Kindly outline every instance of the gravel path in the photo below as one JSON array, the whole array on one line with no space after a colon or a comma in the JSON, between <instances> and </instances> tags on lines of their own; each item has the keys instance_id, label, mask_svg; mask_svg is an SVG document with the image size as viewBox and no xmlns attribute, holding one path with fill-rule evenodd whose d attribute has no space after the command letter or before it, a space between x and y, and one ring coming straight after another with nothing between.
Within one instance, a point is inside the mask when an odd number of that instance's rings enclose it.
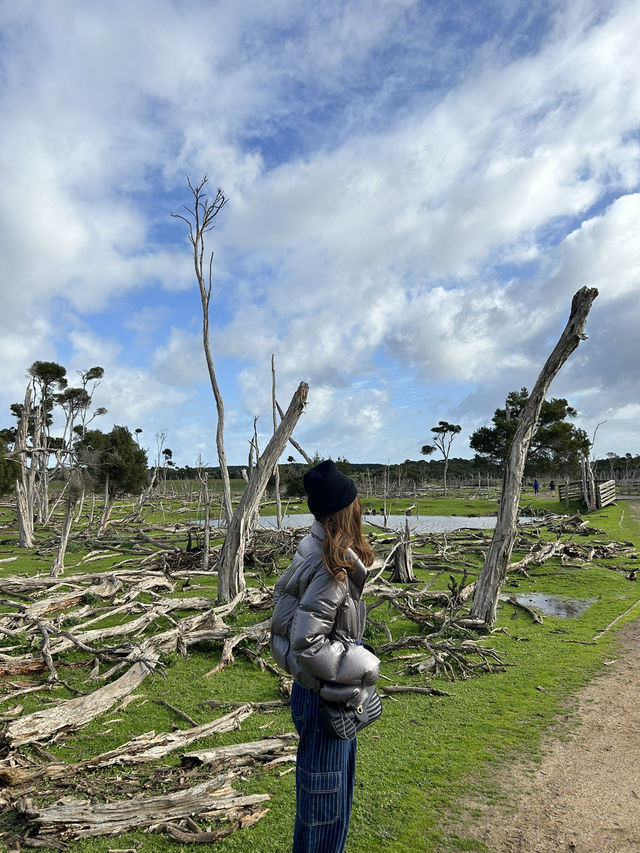
<instances>
[{"instance_id":1,"label":"gravel path","mask_svg":"<svg viewBox=\"0 0 640 853\"><path fill-rule=\"evenodd\" d=\"M474 836L499 853L640 853L640 618L618 630L619 649L615 659L607 662L602 674L588 685L580 695L576 716L579 726L565 739L549 740L541 765L532 775L520 766L508 772L504 782L504 791L515 791L515 814L484 805ZM629 509L640 522L640 504L636 501L628 504Z\"/></svg>"}]
</instances>

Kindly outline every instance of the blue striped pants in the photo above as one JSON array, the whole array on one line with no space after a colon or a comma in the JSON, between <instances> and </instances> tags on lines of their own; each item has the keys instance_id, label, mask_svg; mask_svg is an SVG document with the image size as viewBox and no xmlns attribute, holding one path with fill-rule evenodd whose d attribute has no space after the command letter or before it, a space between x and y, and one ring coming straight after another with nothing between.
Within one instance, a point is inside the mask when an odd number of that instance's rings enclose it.
<instances>
[{"instance_id":1,"label":"blue striped pants","mask_svg":"<svg viewBox=\"0 0 640 853\"><path fill-rule=\"evenodd\" d=\"M326 735L318 712L319 695L294 681L291 696L291 711L294 724L300 736L297 754L296 777L296 815L293 845L293 853L342 853L345 845L352 805L355 776L356 750L356 739L349 741Z\"/></svg>"}]
</instances>

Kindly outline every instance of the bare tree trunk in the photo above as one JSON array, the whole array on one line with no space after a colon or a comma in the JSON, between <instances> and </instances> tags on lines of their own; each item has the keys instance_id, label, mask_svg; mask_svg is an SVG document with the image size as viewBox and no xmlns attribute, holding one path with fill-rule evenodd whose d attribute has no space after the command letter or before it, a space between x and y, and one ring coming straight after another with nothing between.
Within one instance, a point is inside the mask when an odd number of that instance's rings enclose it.
<instances>
[{"instance_id":1,"label":"bare tree trunk","mask_svg":"<svg viewBox=\"0 0 640 853\"><path fill-rule=\"evenodd\" d=\"M586 457L582 453L581 461L583 489L583 495L586 506L587 513L593 512L598 508L597 503L597 495L594 475Z\"/></svg>"},{"instance_id":2,"label":"bare tree trunk","mask_svg":"<svg viewBox=\"0 0 640 853\"><path fill-rule=\"evenodd\" d=\"M78 499L77 495L74 496L73 490L70 485L66 500L66 510L56 556L50 570L50 577L56 577L64 571L64 561L73 520L74 509Z\"/></svg>"},{"instance_id":3,"label":"bare tree trunk","mask_svg":"<svg viewBox=\"0 0 640 853\"><path fill-rule=\"evenodd\" d=\"M85 497L86 489L87 488L83 487L78 504L78 509L74 520L75 524L79 522L82 515L83 508Z\"/></svg>"},{"instance_id":4,"label":"bare tree trunk","mask_svg":"<svg viewBox=\"0 0 640 853\"><path fill-rule=\"evenodd\" d=\"M109 492L109 476L107 472L105 484L104 505L97 533L97 536L101 536L105 532L114 504L114 498L110 497Z\"/></svg>"},{"instance_id":5,"label":"bare tree trunk","mask_svg":"<svg viewBox=\"0 0 640 853\"><path fill-rule=\"evenodd\" d=\"M299 386L292 399L287 412L254 468L247 486L232 518L221 551L218 566L218 603L227 603L245 588L243 571L247 532L250 528L250 522L257 512L263 494L276 461L282 453L305 406L308 392L308 385L303 382Z\"/></svg>"},{"instance_id":6,"label":"bare tree trunk","mask_svg":"<svg viewBox=\"0 0 640 853\"><path fill-rule=\"evenodd\" d=\"M31 455L31 468L34 478L33 500L34 514L37 521L42 524L47 524L48 496L48 456L47 447L48 443L45 422L44 401L42 397L34 410L34 426L33 447Z\"/></svg>"},{"instance_id":7,"label":"bare tree trunk","mask_svg":"<svg viewBox=\"0 0 640 853\"><path fill-rule=\"evenodd\" d=\"M388 479L388 465L385 466L383 481L383 523L386 528L387 525L388 518L387 507L387 501Z\"/></svg>"},{"instance_id":8,"label":"bare tree trunk","mask_svg":"<svg viewBox=\"0 0 640 853\"><path fill-rule=\"evenodd\" d=\"M34 490L35 468L34 461L28 462L27 445L26 445L29 417L31 409L31 386L28 385L25 394L24 402L14 445L14 454L20 466L20 472L16 482L16 494L17 516L19 531L19 547L34 548Z\"/></svg>"},{"instance_id":9,"label":"bare tree trunk","mask_svg":"<svg viewBox=\"0 0 640 853\"><path fill-rule=\"evenodd\" d=\"M518 418L518 425L505 462L501 500L494 533L474 594L471 617L492 625L495 620L499 593L506 576L517 530L519 502L523 471L530 444L545 396L553 379L567 359L585 337L583 331L592 304L598 293L596 288L583 287L573 297L569 320L559 340L544 366L529 397Z\"/></svg>"},{"instance_id":10,"label":"bare tree trunk","mask_svg":"<svg viewBox=\"0 0 640 853\"><path fill-rule=\"evenodd\" d=\"M277 458L274 469L274 486L276 506L276 512L277 528L282 529L282 515L280 491L280 480L278 462ZM271 362L272 384L272 406L273 430L275 435L277 427L277 412L276 389L276 384L275 363L274 354L272 354Z\"/></svg>"},{"instance_id":11,"label":"bare tree trunk","mask_svg":"<svg viewBox=\"0 0 640 853\"><path fill-rule=\"evenodd\" d=\"M199 474L201 480L203 493L204 511L203 549L202 562L202 567L205 572L209 567L210 541L210 497L208 487L208 472L200 467Z\"/></svg>"},{"instance_id":12,"label":"bare tree trunk","mask_svg":"<svg viewBox=\"0 0 640 853\"><path fill-rule=\"evenodd\" d=\"M305 460L309 465L313 465L313 461L293 437L292 436L288 439L291 444ZM281 407L276 401L277 410L281 419L284 417L284 414Z\"/></svg>"},{"instance_id":13,"label":"bare tree trunk","mask_svg":"<svg viewBox=\"0 0 640 853\"><path fill-rule=\"evenodd\" d=\"M158 471L158 465L155 465L152 472L150 481L147 487L139 496L135 520L140 521L144 505L151 495L154 489Z\"/></svg>"},{"instance_id":14,"label":"bare tree trunk","mask_svg":"<svg viewBox=\"0 0 640 853\"><path fill-rule=\"evenodd\" d=\"M194 203L193 210L186 207L189 217L178 214L171 214L175 218L181 219L187 224L189 231L189 238L193 248L194 267L202 304L202 336L206 362L217 411L216 443L223 487L223 501L226 524L229 525L232 515L232 502L229 476L224 445L224 405L216 375L210 346L209 313L212 288L212 273L213 253L209 255L208 276L204 267L204 252L205 234L214 227L214 219L227 202L222 190L218 188L215 198L211 202L207 196L205 188L207 181L206 175L195 188L188 179L188 185L193 195Z\"/></svg>"}]
</instances>

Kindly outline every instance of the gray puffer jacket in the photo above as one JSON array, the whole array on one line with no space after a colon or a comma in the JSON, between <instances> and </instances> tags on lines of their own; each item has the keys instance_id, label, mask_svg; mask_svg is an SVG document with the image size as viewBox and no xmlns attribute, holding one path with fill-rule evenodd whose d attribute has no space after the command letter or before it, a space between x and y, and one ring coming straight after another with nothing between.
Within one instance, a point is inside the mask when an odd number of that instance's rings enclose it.
<instances>
[{"instance_id":1,"label":"gray puffer jacket","mask_svg":"<svg viewBox=\"0 0 640 853\"><path fill-rule=\"evenodd\" d=\"M366 609L361 597L368 571L354 553L355 570L347 572L347 581L336 581L324 566L322 555L323 526L315 520L310 533L301 541L293 561L275 585L274 595L275 603L271 628L271 650L277 663L303 685L321 694L325 699L357 705L365 692L363 688L375 684L379 675L379 659L359 643L364 631Z\"/></svg>"}]
</instances>

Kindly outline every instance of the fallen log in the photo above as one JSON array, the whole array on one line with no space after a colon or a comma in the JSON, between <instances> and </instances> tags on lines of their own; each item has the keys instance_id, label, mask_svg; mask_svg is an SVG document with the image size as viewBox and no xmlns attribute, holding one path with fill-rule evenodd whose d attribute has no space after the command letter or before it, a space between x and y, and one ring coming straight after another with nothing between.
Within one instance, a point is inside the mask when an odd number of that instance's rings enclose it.
<instances>
[{"instance_id":1,"label":"fallen log","mask_svg":"<svg viewBox=\"0 0 640 853\"><path fill-rule=\"evenodd\" d=\"M98 804L68 796L47 807L37 808L30 798L21 798L16 804L17 810L27 818L30 823L48 832L55 830L64 840L92 836L118 835L136 827L149 827L203 813L219 812L223 813L245 806L252 806L270 799L268 794L241 795L230 786L224 774L193 787L153 797L136 796L130 799Z\"/></svg>"},{"instance_id":2,"label":"fallen log","mask_svg":"<svg viewBox=\"0 0 640 853\"><path fill-rule=\"evenodd\" d=\"M534 623L538 624L542 624L543 622L542 616L535 610L527 605L517 600L513 595L508 598L508 602L514 606L522 609L530 615Z\"/></svg>"},{"instance_id":3,"label":"fallen log","mask_svg":"<svg viewBox=\"0 0 640 853\"><path fill-rule=\"evenodd\" d=\"M172 839L185 843L199 843L212 844L231 834L236 830L254 824L268 813L268 809L262 809L257 805L240 808L228 812L228 818L234 822L229 826L216 830L201 831L189 818L185 819L193 831L188 831L174 824L162 824L157 827L157 831L165 831ZM131 853L137 853L137 851L131 851Z\"/></svg>"},{"instance_id":4,"label":"fallen log","mask_svg":"<svg viewBox=\"0 0 640 853\"><path fill-rule=\"evenodd\" d=\"M257 760L271 761L274 754L295 751L297 747L298 734L288 733L281 735L256 741L218 747L206 750L193 751L184 754L181 758L182 765L188 767L206 765L215 769L218 765L222 765L226 768L232 765L252 763Z\"/></svg>"},{"instance_id":5,"label":"fallen log","mask_svg":"<svg viewBox=\"0 0 640 853\"><path fill-rule=\"evenodd\" d=\"M4 749L48 739L55 739L64 731L75 729L98 716L137 687L156 666L159 657L152 649L137 652L137 659L126 673L114 682L87 695L63 702L56 707L33 713L9 723L0 735L0 748Z\"/></svg>"},{"instance_id":6,"label":"fallen log","mask_svg":"<svg viewBox=\"0 0 640 853\"><path fill-rule=\"evenodd\" d=\"M253 713L250 703L245 703L233 711L213 721L189 729L157 734L153 731L141 734L118 747L88 759L71 764L56 762L35 766L21 767L16 764L16 757L12 754L0 764L0 787L19 787L23 793L46 779L69 778L83 771L101 769L109 766L131 764L139 764L159 760L175 750L182 749L200 739L240 728L241 723Z\"/></svg>"}]
</instances>

